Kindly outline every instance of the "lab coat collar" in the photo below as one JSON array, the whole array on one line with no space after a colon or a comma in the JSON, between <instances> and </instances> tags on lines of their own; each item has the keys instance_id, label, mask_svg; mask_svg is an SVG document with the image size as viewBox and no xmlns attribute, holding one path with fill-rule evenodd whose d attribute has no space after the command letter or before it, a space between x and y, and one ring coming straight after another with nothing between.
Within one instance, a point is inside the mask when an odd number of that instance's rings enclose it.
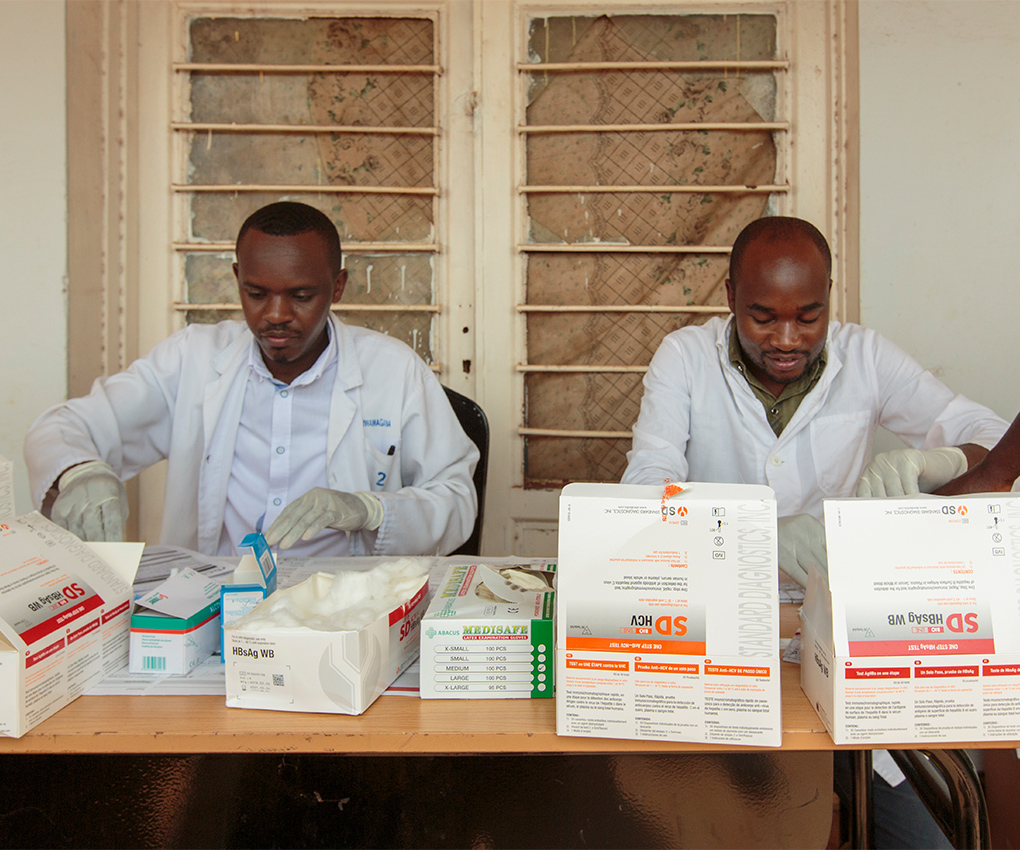
<instances>
[{"instance_id":1,"label":"lab coat collar","mask_svg":"<svg viewBox=\"0 0 1020 850\"><path fill-rule=\"evenodd\" d=\"M833 338L840 326L840 322L830 321L827 331L826 346L826 366L817 383L803 400L789 423L777 439L777 446L790 439L808 424L825 402L835 377L842 369L842 362L832 343ZM731 313L726 320L718 324L715 343L723 372L732 390L753 400L754 404L750 407L767 422L762 405L758 401L743 374L738 371L729 358L729 336L733 331L734 318Z\"/></svg>"}]
</instances>

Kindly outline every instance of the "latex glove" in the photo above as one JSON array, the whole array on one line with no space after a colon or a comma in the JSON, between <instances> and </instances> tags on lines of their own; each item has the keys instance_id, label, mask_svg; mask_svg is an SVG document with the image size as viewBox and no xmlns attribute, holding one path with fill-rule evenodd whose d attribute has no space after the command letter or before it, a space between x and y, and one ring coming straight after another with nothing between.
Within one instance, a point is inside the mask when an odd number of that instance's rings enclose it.
<instances>
[{"instance_id":1,"label":"latex glove","mask_svg":"<svg viewBox=\"0 0 1020 850\"><path fill-rule=\"evenodd\" d=\"M912 495L921 492L931 492L967 471L969 463L962 450L955 447L943 447L932 450L900 449L878 454L867 466L857 484L856 497L874 497Z\"/></svg>"},{"instance_id":2,"label":"latex glove","mask_svg":"<svg viewBox=\"0 0 1020 850\"><path fill-rule=\"evenodd\" d=\"M129 512L127 495L125 486L110 466L101 461L90 461L67 469L58 480L58 494L51 507L51 520L86 541L122 541L124 524Z\"/></svg>"},{"instance_id":3,"label":"latex glove","mask_svg":"<svg viewBox=\"0 0 1020 850\"><path fill-rule=\"evenodd\" d=\"M363 492L350 493L321 488L314 488L289 504L275 520L265 534L266 543L271 546L279 544L282 549L288 549L300 540L309 540L326 527L344 531L354 531L366 528L374 531L381 523L384 514L380 500L372 494Z\"/></svg>"},{"instance_id":4,"label":"latex glove","mask_svg":"<svg viewBox=\"0 0 1020 850\"><path fill-rule=\"evenodd\" d=\"M827 575L827 557L824 525L809 513L778 518L778 549L779 567L800 584L806 587L808 578L807 568L810 564L818 567L823 575Z\"/></svg>"}]
</instances>

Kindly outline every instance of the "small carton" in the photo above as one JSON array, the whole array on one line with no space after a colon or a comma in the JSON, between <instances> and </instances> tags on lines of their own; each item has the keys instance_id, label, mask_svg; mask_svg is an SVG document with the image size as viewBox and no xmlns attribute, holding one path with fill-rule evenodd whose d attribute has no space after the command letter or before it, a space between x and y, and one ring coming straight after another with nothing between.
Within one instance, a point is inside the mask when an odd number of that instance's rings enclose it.
<instances>
[{"instance_id":1,"label":"small carton","mask_svg":"<svg viewBox=\"0 0 1020 850\"><path fill-rule=\"evenodd\" d=\"M277 589L277 571L274 557L262 534L254 532L245 536L237 548L245 552L233 574L231 583L222 585L220 591L220 605L221 627L224 628L252 610ZM224 649L224 636L221 629L220 640L221 657Z\"/></svg>"},{"instance_id":2,"label":"small carton","mask_svg":"<svg viewBox=\"0 0 1020 850\"><path fill-rule=\"evenodd\" d=\"M425 698L551 698L553 694L555 563L544 562L494 567L479 564L449 567L423 619L420 673L420 697Z\"/></svg>"},{"instance_id":3,"label":"small carton","mask_svg":"<svg viewBox=\"0 0 1020 850\"><path fill-rule=\"evenodd\" d=\"M130 651L129 672L136 673L184 674L202 663L219 647L221 629L219 616L221 584L190 568L182 570L142 597L136 599L130 622Z\"/></svg>"},{"instance_id":4,"label":"small carton","mask_svg":"<svg viewBox=\"0 0 1020 850\"><path fill-rule=\"evenodd\" d=\"M428 603L428 576L424 574L414 594L361 629L327 631L305 626L291 626L247 631L244 619L224 627L227 707L347 714L361 714L418 657L421 619ZM329 596L334 575L317 573L294 587L281 590L264 605L284 594L305 593L319 600Z\"/></svg>"},{"instance_id":5,"label":"small carton","mask_svg":"<svg viewBox=\"0 0 1020 850\"><path fill-rule=\"evenodd\" d=\"M94 547L35 512L0 522L0 561L4 564L0 580L0 734L18 738L127 662L130 587L144 544L106 544Z\"/></svg>"},{"instance_id":6,"label":"small carton","mask_svg":"<svg viewBox=\"0 0 1020 850\"><path fill-rule=\"evenodd\" d=\"M1020 739L1020 580L1020 501L1014 493L950 497L828 500L824 503L829 576L811 571L802 614L801 685L836 744L914 745L929 742L970 742Z\"/></svg>"},{"instance_id":7,"label":"small carton","mask_svg":"<svg viewBox=\"0 0 1020 850\"><path fill-rule=\"evenodd\" d=\"M781 746L781 709L776 509L773 491L765 486L692 483L668 487L571 483L562 490L560 505L557 619L557 734L565 735L768 746Z\"/></svg>"}]
</instances>

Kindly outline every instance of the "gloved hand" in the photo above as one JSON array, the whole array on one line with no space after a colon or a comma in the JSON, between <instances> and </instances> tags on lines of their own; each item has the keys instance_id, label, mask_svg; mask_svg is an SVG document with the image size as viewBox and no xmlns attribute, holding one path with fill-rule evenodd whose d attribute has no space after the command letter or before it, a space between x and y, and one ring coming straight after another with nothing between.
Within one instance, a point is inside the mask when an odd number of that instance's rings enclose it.
<instances>
[{"instance_id":1,"label":"gloved hand","mask_svg":"<svg viewBox=\"0 0 1020 850\"><path fill-rule=\"evenodd\" d=\"M266 543L271 546L279 544L282 549L291 548L299 539L308 541L326 527L344 531L354 531L365 528L371 530L378 528L383 518L382 504L376 496L365 492L350 493L321 488L314 488L303 496L290 503L275 520L265 534Z\"/></svg>"},{"instance_id":2,"label":"gloved hand","mask_svg":"<svg viewBox=\"0 0 1020 850\"><path fill-rule=\"evenodd\" d=\"M122 541L124 524L129 512L127 495L125 486L110 466L101 461L90 461L70 468L61 475L58 482L58 494L51 507L51 520L86 541Z\"/></svg>"},{"instance_id":3,"label":"gloved hand","mask_svg":"<svg viewBox=\"0 0 1020 850\"><path fill-rule=\"evenodd\" d=\"M929 493L967 471L969 465L964 451L955 447L943 447L932 450L900 449L878 454L867 466L858 482L856 492L856 497L874 497L911 495L921 492Z\"/></svg>"},{"instance_id":4,"label":"gloved hand","mask_svg":"<svg viewBox=\"0 0 1020 850\"><path fill-rule=\"evenodd\" d=\"M823 575L827 575L827 557L824 525L809 513L778 518L778 551L779 567L801 585L806 586L808 577L807 567L812 564L819 568Z\"/></svg>"}]
</instances>

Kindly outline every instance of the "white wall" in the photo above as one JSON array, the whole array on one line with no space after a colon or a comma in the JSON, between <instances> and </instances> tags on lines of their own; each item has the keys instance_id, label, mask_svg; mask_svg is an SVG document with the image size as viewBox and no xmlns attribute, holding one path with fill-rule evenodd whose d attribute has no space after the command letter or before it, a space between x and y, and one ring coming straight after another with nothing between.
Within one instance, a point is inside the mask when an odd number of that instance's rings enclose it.
<instances>
[{"instance_id":1,"label":"white wall","mask_svg":"<svg viewBox=\"0 0 1020 850\"><path fill-rule=\"evenodd\" d=\"M1020 307L1020 276L1016 260L1020 236L1020 4L1017 0L860 0L861 196L861 321L888 335L955 390L988 405L1010 421L1020 408L1020 370L1015 345Z\"/></svg>"},{"instance_id":2,"label":"white wall","mask_svg":"<svg viewBox=\"0 0 1020 850\"><path fill-rule=\"evenodd\" d=\"M47 406L66 397L66 159L64 3L60 0L0 0L0 149L0 242L3 343L0 355L0 453L15 462L15 491L18 512L31 510L22 453L23 437L32 420Z\"/></svg>"}]
</instances>

